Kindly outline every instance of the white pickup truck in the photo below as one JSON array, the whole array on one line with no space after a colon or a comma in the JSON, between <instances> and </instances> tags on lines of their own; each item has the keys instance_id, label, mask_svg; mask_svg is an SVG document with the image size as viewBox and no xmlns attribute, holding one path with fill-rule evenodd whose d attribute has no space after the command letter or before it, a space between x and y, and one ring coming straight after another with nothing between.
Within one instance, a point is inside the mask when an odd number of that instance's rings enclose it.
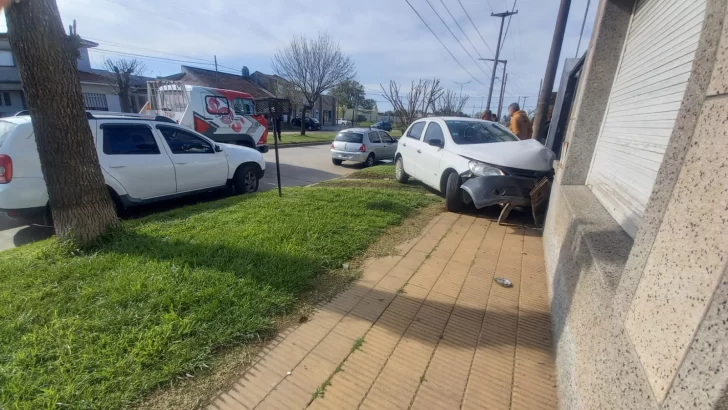
<instances>
[{"instance_id":1,"label":"white pickup truck","mask_svg":"<svg viewBox=\"0 0 728 410\"><path fill-rule=\"evenodd\" d=\"M262 154L253 148L217 143L194 131L178 125L169 118L122 114L89 113L88 117L104 178L110 194L119 211L129 207L215 189L230 189L240 193L257 192L260 179L264 176L265 164ZM0 210L12 217L25 220L31 223L46 224L51 223L47 190L41 169L31 119L27 114L0 119Z\"/></svg>"}]
</instances>

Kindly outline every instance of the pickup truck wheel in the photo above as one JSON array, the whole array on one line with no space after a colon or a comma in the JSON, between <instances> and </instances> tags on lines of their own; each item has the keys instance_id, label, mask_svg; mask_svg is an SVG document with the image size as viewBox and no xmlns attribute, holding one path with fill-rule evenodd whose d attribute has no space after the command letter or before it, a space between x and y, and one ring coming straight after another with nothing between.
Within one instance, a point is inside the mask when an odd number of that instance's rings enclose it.
<instances>
[{"instance_id":1,"label":"pickup truck wheel","mask_svg":"<svg viewBox=\"0 0 728 410\"><path fill-rule=\"evenodd\" d=\"M251 165L246 165L239 168L234 175L234 183L237 194L242 194L254 192L258 191L259 181L256 168Z\"/></svg>"},{"instance_id":2,"label":"pickup truck wheel","mask_svg":"<svg viewBox=\"0 0 728 410\"><path fill-rule=\"evenodd\" d=\"M337 166L341 165L343 161L339 159L332 159L332 163Z\"/></svg>"},{"instance_id":3,"label":"pickup truck wheel","mask_svg":"<svg viewBox=\"0 0 728 410\"><path fill-rule=\"evenodd\" d=\"M399 157L398 157L395 163L395 176L397 181L401 183L407 183L409 178L409 175L405 172L403 164L403 160L401 156Z\"/></svg>"},{"instance_id":4,"label":"pickup truck wheel","mask_svg":"<svg viewBox=\"0 0 728 410\"><path fill-rule=\"evenodd\" d=\"M456 172L451 172L448 176L446 187L445 197L446 201L446 207L448 211L453 212L460 212L462 209L464 204L462 200L462 194L460 186L461 182L460 176Z\"/></svg>"},{"instance_id":5,"label":"pickup truck wheel","mask_svg":"<svg viewBox=\"0 0 728 410\"><path fill-rule=\"evenodd\" d=\"M375 165L375 157L373 153L368 156L368 157L365 164L366 167L371 167Z\"/></svg>"}]
</instances>

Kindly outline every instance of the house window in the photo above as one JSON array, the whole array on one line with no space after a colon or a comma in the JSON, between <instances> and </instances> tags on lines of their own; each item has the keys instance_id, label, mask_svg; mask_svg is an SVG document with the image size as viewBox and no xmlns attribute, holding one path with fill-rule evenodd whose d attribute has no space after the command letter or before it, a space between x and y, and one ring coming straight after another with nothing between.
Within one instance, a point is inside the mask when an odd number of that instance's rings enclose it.
<instances>
[{"instance_id":1,"label":"house window","mask_svg":"<svg viewBox=\"0 0 728 410\"><path fill-rule=\"evenodd\" d=\"M0 66L8 67L12 67L15 66L14 58L11 51L7 50L0 50Z\"/></svg>"},{"instance_id":2,"label":"house window","mask_svg":"<svg viewBox=\"0 0 728 410\"><path fill-rule=\"evenodd\" d=\"M9 93L8 92L4 92L6 93L3 93L4 104L9 107L10 106L12 106L11 98Z\"/></svg>"},{"instance_id":3,"label":"house window","mask_svg":"<svg viewBox=\"0 0 728 410\"><path fill-rule=\"evenodd\" d=\"M108 105L107 100L105 94L95 93L83 93L85 105L85 109L93 111L108 111Z\"/></svg>"}]
</instances>

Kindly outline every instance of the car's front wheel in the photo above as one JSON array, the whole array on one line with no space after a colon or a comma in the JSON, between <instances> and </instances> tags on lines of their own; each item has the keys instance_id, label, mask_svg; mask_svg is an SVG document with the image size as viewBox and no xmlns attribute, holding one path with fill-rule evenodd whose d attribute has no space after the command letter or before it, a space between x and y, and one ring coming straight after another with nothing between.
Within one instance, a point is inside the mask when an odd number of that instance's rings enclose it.
<instances>
[{"instance_id":1,"label":"car's front wheel","mask_svg":"<svg viewBox=\"0 0 728 410\"><path fill-rule=\"evenodd\" d=\"M398 157L395 163L395 176L397 181L401 183L407 183L409 178L409 175L405 172L403 164L403 159L400 155L400 157Z\"/></svg>"},{"instance_id":2,"label":"car's front wheel","mask_svg":"<svg viewBox=\"0 0 728 410\"><path fill-rule=\"evenodd\" d=\"M254 192L258 191L259 183L258 172L255 166L251 165L244 165L237 170L234 177L234 184L237 193L242 194Z\"/></svg>"},{"instance_id":3,"label":"car's front wheel","mask_svg":"<svg viewBox=\"0 0 728 410\"><path fill-rule=\"evenodd\" d=\"M464 204L462 198L461 183L461 179L459 175L455 172L451 172L448 176L446 186L445 198L446 206L447 210L451 212L460 212L462 209Z\"/></svg>"}]
</instances>

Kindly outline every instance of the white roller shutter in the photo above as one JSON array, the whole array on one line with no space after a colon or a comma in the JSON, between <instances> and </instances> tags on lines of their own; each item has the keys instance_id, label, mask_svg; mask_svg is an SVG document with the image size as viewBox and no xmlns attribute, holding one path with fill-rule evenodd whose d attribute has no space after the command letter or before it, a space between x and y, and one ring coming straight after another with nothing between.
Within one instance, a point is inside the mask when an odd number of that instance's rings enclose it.
<instances>
[{"instance_id":1,"label":"white roller shutter","mask_svg":"<svg viewBox=\"0 0 728 410\"><path fill-rule=\"evenodd\" d=\"M681 105L697 48L706 9L706 0L640 0L636 5L601 129L587 181L594 194L631 237L635 236L651 192Z\"/></svg>"}]
</instances>

